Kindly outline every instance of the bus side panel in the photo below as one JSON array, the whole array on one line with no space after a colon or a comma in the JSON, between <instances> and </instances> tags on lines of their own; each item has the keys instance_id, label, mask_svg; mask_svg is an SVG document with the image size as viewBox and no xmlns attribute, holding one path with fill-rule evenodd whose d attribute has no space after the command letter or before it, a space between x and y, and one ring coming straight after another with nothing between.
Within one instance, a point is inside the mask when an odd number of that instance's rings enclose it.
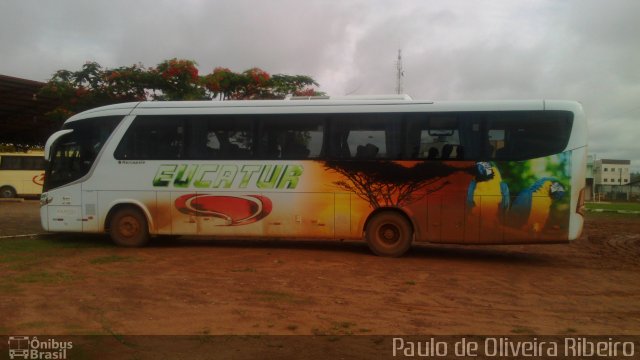
<instances>
[{"instance_id":1,"label":"bus side panel","mask_svg":"<svg viewBox=\"0 0 640 360\"><path fill-rule=\"evenodd\" d=\"M48 231L78 232L82 232L81 189L81 184L74 184L58 189L54 192L49 193L49 202L47 214L48 218Z\"/></svg>"},{"instance_id":2,"label":"bus side panel","mask_svg":"<svg viewBox=\"0 0 640 360\"><path fill-rule=\"evenodd\" d=\"M441 234L442 240L446 242L460 242L464 240L465 228L465 208L464 204L466 199L466 194L462 194L458 192L453 192L447 196L447 201L443 201L441 209L441 222L443 230Z\"/></svg>"},{"instance_id":3,"label":"bus side panel","mask_svg":"<svg viewBox=\"0 0 640 360\"><path fill-rule=\"evenodd\" d=\"M170 191L170 206L171 230L173 235L198 235L198 229L197 214L186 210L189 210L186 208L187 202L183 199L191 194L190 192L184 192ZM160 207L164 209L164 204Z\"/></svg>"},{"instance_id":4,"label":"bus side panel","mask_svg":"<svg viewBox=\"0 0 640 360\"><path fill-rule=\"evenodd\" d=\"M272 212L274 205L280 200L284 200L279 206L286 206L286 199L274 199L271 193L267 196L258 192L197 192L198 199L191 201L190 209L197 209L198 234L216 236L258 237L267 234L267 225L261 220ZM285 225L285 221L277 221L283 228L293 224ZM183 206L176 203L176 207Z\"/></svg>"},{"instance_id":5,"label":"bus side panel","mask_svg":"<svg viewBox=\"0 0 640 360\"><path fill-rule=\"evenodd\" d=\"M18 192L19 194L30 195L36 195L42 193L42 187L44 179L44 173L41 171L24 171L23 174L22 181L23 185L22 190Z\"/></svg>"},{"instance_id":6,"label":"bus side panel","mask_svg":"<svg viewBox=\"0 0 640 360\"><path fill-rule=\"evenodd\" d=\"M171 192L165 191L156 191L156 218L155 220L157 233L161 235L168 235L172 234L172 210L173 206L171 202Z\"/></svg>"},{"instance_id":7,"label":"bus side panel","mask_svg":"<svg viewBox=\"0 0 640 360\"><path fill-rule=\"evenodd\" d=\"M428 196L427 205L427 224L428 240L431 242L440 242L442 238L442 196L438 194L433 194Z\"/></svg>"},{"instance_id":8,"label":"bus side panel","mask_svg":"<svg viewBox=\"0 0 640 360\"><path fill-rule=\"evenodd\" d=\"M334 238L341 239L350 237L351 229L351 197L349 193L334 193L334 209L335 213L334 218L335 225L334 226Z\"/></svg>"},{"instance_id":9,"label":"bus side panel","mask_svg":"<svg viewBox=\"0 0 640 360\"><path fill-rule=\"evenodd\" d=\"M262 193L265 200L270 200L272 204L272 212L265 220L265 234L270 237L318 238L330 239L334 237L334 226L335 202L333 193L272 193Z\"/></svg>"},{"instance_id":10,"label":"bus side panel","mask_svg":"<svg viewBox=\"0 0 640 360\"><path fill-rule=\"evenodd\" d=\"M419 195L422 199L418 202L413 205L410 205L403 208L402 209L407 215L411 220L414 227L414 238L416 242L424 242L429 241L428 226L428 208L426 205L426 195Z\"/></svg>"},{"instance_id":11,"label":"bus side panel","mask_svg":"<svg viewBox=\"0 0 640 360\"><path fill-rule=\"evenodd\" d=\"M369 217L373 210L370 205L361 198L355 194L351 194L350 197L351 211L350 226L351 230L350 235L347 239L363 239L363 235L365 230L365 224L368 217Z\"/></svg>"},{"instance_id":12,"label":"bus side panel","mask_svg":"<svg viewBox=\"0 0 640 360\"><path fill-rule=\"evenodd\" d=\"M97 211L98 192L93 190L89 191L83 191L82 200L82 222L83 232L101 232L102 229L99 226L99 215Z\"/></svg>"},{"instance_id":13,"label":"bus side panel","mask_svg":"<svg viewBox=\"0 0 640 360\"><path fill-rule=\"evenodd\" d=\"M478 205L481 219L479 233L479 242L486 243L501 243L505 240L503 239L504 229L503 227L504 211L501 207L502 199L502 195L484 195L480 197L480 204Z\"/></svg>"}]
</instances>

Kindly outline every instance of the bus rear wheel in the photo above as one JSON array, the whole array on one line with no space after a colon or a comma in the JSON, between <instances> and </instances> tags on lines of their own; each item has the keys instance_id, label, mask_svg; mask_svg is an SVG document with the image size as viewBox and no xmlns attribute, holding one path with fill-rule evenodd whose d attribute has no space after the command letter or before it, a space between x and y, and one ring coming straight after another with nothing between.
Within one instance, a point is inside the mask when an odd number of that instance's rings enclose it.
<instances>
[{"instance_id":1,"label":"bus rear wheel","mask_svg":"<svg viewBox=\"0 0 640 360\"><path fill-rule=\"evenodd\" d=\"M16 193L15 189L9 186L5 186L1 188L0 189L0 198L15 198L17 194Z\"/></svg>"},{"instance_id":2,"label":"bus rear wheel","mask_svg":"<svg viewBox=\"0 0 640 360\"><path fill-rule=\"evenodd\" d=\"M411 225L407 219L402 215L396 212L388 212L377 213L367 224L365 231L367 243L372 252L379 256L398 257L404 254L411 247L413 236L413 230Z\"/></svg>"},{"instance_id":3,"label":"bus rear wheel","mask_svg":"<svg viewBox=\"0 0 640 360\"><path fill-rule=\"evenodd\" d=\"M117 245L127 247L140 247L145 245L149 239L149 235L147 223L145 216L137 209L129 207L117 209L112 218L109 229L111 238Z\"/></svg>"}]
</instances>

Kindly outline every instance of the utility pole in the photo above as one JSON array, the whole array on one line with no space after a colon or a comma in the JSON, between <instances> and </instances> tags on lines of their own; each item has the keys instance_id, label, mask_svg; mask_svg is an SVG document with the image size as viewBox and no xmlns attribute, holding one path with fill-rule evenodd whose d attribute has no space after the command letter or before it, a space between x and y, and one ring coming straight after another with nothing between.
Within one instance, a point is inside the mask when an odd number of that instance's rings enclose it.
<instances>
[{"instance_id":1,"label":"utility pole","mask_svg":"<svg viewBox=\"0 0 640 360\"><path fill-rule=\"evenodd\" d=\"M404 77L404 73L402 63L401 49L399 49L398 52L398 56L396 65L397 69L396 80L397 80L396 85L396 94L402 94L403 92L403 85L402 78Z\"/></svg>"}]
</instances>

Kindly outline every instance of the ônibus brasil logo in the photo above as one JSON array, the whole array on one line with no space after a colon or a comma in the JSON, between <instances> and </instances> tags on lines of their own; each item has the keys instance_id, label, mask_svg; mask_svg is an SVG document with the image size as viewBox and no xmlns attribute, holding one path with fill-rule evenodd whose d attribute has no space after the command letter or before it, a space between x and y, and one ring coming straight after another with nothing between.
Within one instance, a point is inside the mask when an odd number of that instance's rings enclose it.
<instances>
[{"instance_id":1,"label":"\u00f4nibus brasil logo","mask_svg":"<svg viewBox=\"0 0 640 360\"><path fill-rule=\"evenodd\" d=\"M181 212L188 215L197 216L209 216L219 218L224 220L227 226L234 226L250 224L259 221L271 213L272 209L272 203L270 199L264 196L258 195L235 196L223 195L197 194L187 194L176 199L175 204L176 208Z\"/></svg>"},{"instance_id":2,"label":"\u00f4nibus brasil logo","mask_svg":"<svg viewBox=\"0 0 640 360\"><path fill-rule=\"evenodd\" d=\"M67 351L73 348L73 345L71 341L59 341L50 338L45 340L40 340L36 337L22 336L9 336L8 345L10 359L56 359L60 360L67 359Z\"/></svg>"}]
</instances>

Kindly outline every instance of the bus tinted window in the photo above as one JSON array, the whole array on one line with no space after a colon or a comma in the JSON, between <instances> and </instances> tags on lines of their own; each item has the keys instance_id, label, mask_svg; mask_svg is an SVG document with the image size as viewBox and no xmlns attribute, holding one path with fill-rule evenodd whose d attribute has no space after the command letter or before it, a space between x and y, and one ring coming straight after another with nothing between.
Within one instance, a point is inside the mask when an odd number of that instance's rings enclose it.
<instances>
[{"instance_id":1,"label":"bus tinted window","mask_svg":"<svg viewBox=\"0 0 640 360\"><path fill-rule=\"evenodd\" d=\"M383 114L340 114L331 116L332 123L330 133L330 157L348 159L396 159L401 157L401 114Z\"/></svg>"},{"instance_id":2,"label":"bus tinted window","mask_svg":"<svg viewBox=\"0 0 640 360\"><path fill-rule=\"evenodd\" d=\"M3 155L0 160L0 170L44 170L44 158L41 156L19 156Z\"/></svg>"},{"instance_id":3,"label":"bus tinted window","mask_svg":"<svg viewBox=\"0 0 640 360\"><path fill-rule=\"evenodd\" d=\"M296 115L283 115L267 116L262 118L262 124L260 134L260 153L262 158L269 159L302 159L319 158L322 151L324 128L324 123L321 117L308 114Z\"/></svg>"},{"instance_id":4,"label":"bus tinted window","mask_svg":"<svg viewBox=\"0 0 640 360\"><path fill-rule=\"evenodd\" d=\"M45 178L44 191L67 184L80 178L88 173L103 146L115 128L123 118L120 116L111 116L109 117L99 117L71 123L67 124L62 128L69 129L73 129L73 132L63 136L58 141L52 148L52 158Z\"/></svg>"},{"instance_id":5,"label":"bus tinted window","mask_svg":"<svg viewBox=\"0 0 640 360\"><path fill-rule=\"evenodd\" d=\"M116 159L122 160L126 159L137 160L164 160L185 159L185 138L186 128L184 119L182 117L170 116L140 116L135 118L132 124L127 131L115 152Z\"/></svg>"},{"instance_id":6,"label":"bus tinted window","mask_svg":"<svg viewBox=\"0 0 640 360\"><path fill-rule=\"evenodd\" d=\"M487 158L499 160L520 160L536 158L562 152L568 143L572 124L572 114L568 112L556 111L546 111L542 112L514 112L492 113L486 117L487 138L485 152Z\"/></svg>"},{"instance_id":7,"label":"bus tinted window","mask_svg":"<svg viewBox=\"0 0 640 360\"><path fill-rule=\"evenodd\" d=\"M190 159L248 159L253 158L254 152L253 147L253 121L249 118L241 116L232 116L225 115L221 116L195 116L187 119L190 137L188 142L190 145L188 153Z\"/></svg>"},{"instance_id":8,"label":"bus tinted window","mask_svg":"<svg viewBox=\"0 0 640 360\"><path fill-rule=\"evenodd\" d=\"M409 158L414 159L441 160L465 160L465 147L461 142L461 137L460 130L461 124L456 114L448 114L444 115L436 114L425 114L420 116L412 115L408 122L408 130L407 135L409 148L405 150L410 154Z\"/></svg>"}]
</instances>

